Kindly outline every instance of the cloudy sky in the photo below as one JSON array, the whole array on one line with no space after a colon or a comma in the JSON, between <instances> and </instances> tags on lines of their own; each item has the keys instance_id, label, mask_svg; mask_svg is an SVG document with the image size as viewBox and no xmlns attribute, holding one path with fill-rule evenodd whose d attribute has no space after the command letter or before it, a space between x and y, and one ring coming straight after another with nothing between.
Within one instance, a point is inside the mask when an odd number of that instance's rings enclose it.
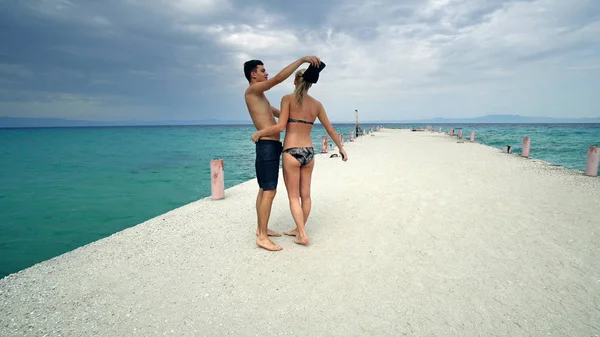
<instances>
[{"instance_id":1,"label":"cloudy sky","mask_svg":"<svg viewBox=\"0 0 600 337\"><path fill-rule=\"evenodd\" d=\"M354 108L370 120L442 117L472 117L490 114L518 114L530 116L572 117L600 117L600 0L539 0L535 1L487 0L347 0L298 1L236 0L0 0L0 116L21 117L51 117L94 120L194 120L212 118L227 120L249 119L242 95L247 84L241 65L248 59L262 59L271 77L292 61L306 55L317 55L328 65L310 93L323 102L334 121L353 120ZM291 78L266 94L274 106L278 106L282 95L291 92L294 82Z\"/></svg>"}]
</instances>

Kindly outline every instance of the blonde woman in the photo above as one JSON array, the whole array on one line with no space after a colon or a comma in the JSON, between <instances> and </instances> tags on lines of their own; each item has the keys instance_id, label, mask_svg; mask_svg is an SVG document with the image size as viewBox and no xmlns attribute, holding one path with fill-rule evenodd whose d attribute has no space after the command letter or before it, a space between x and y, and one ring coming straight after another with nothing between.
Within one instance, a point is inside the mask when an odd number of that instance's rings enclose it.
<instances>
[{"instance_id":1,"label":"blonde woman","mask_svg":"<svg viewBox=\"0 0 600 337\"><path fill-rule=\"evenodd\" d=\"M283 146L283 175L288 195L290 210L296 225L296 229L283 233L286 235L295 236L294 242L305 245L309 242L305 228L311 209L311 201L310 192L312 172L314 167L314 149L312 144L311 133L314 121L318 118L338 148L344 162L348 157L339 139L339 137L329 120L323 105L318 100L307 94L312 84L303 77L305 69L296 72L294 81L295 89L294 93L286 95L281 100L280 116L277 124L260 130L253 134L252 139L256 143L260 138L280 133L286 130Z\"/></svg>"}]
</instances>

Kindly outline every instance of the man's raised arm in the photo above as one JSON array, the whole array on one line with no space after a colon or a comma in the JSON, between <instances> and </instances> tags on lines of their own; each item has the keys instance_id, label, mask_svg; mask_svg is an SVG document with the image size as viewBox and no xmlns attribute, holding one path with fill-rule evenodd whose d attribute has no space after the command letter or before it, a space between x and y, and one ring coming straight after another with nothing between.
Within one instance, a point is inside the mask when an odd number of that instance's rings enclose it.
<instances>
[{"instance_id":1,"label":"man's raised arm","mask_svg":"<svg viewBox=\"0 0 600 337\"><path fill-rule=\"evenodd\" d=\"M267 91L276 85L280 84L285 80L301 65L306 62L310 63L314 66L320 66L320 59L315 56L305 56L288 65L275 76L267 81L257 83L249 87L249 91L251 91L254 93L259 93Z\"/></svg>"}]
</instances>

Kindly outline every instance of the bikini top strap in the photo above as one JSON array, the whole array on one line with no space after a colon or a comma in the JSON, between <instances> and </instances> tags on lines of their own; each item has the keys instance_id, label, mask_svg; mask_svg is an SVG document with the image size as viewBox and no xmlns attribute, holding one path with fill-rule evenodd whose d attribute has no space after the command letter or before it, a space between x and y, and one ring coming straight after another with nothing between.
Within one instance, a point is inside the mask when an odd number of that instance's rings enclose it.
<instances>
[{"instance_id":1,"label":"bikini top strap","mask_svg":"<svg viewBox=\"0 0 600 337\"><path fill-rule=\"evenodd\" d=\"M303 120L292 118L288 118L288 123L300 123L313 125L313 122L311 122Z\"/></svg>"}]
</instances>

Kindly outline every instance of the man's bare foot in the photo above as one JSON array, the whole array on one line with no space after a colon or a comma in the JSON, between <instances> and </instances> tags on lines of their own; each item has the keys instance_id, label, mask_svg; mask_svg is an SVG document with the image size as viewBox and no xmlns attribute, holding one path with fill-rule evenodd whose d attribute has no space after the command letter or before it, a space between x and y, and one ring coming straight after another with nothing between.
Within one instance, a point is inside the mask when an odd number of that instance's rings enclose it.
<instances>
[{"instance_id":1,"label":"man's bare foot","mask_svg":"<svg viewBox=\"0 0 600 337\"><path fill-rule=\"evenodd\" d=\"M273 231L272 230L268 230L268 236L278 237L282 235L281 234ZM256 235L257 237L258 235L258 230L257 228Z\"/></svg>"},{"instance_id":2,"label":"man's bare foot","mask_svg":"<svg viewBox=\"0 0 600 337\"><path fill-rule=\"evenodd\" d=\"M294 240L295 243L303 245L307 245L309 241L308 237L305 234L303 235L298 234Z\"/></svg>"},{"instance_id":3,"label":"man's bare foot","mask_svg":"<svg viewBox=\"0 0 600 337\"><path fill-rule=\"evenodd\" d=\"M267 250L272 251L278 251L282 250L282 247L273 243L268 237L263 239L258 238L256 242L258 246Z\"/></svg>"},{"instance_id":4,"label":"man's bare foot","mask_svg":"<svg viewBox=\"0 0 600 337\"><path fill-rule=\"evenodd\" d=\"M290 236L297 236L298 232L297 228L295 229L290 231L284 232L285 235Z\"/></svg>"}]
</instances>

